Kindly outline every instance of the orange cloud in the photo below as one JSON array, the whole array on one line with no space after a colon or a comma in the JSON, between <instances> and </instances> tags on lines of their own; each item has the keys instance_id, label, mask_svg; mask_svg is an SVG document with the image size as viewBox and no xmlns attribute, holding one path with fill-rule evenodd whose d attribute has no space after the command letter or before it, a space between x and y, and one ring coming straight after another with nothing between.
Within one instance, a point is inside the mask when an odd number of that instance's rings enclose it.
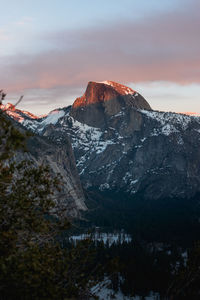
<instances>
[{"instance_id":1,"label":"orange cloud","mask_svg":"<svg viewBox=\"0 0 200 300\"><path fill-rule=\"evenodd\" d=\"M194 112L181 112L181 114L191 115L192 117L192 115L197 116L199 116L200 114L200 113Z\"/></svg>"}]
</instances>

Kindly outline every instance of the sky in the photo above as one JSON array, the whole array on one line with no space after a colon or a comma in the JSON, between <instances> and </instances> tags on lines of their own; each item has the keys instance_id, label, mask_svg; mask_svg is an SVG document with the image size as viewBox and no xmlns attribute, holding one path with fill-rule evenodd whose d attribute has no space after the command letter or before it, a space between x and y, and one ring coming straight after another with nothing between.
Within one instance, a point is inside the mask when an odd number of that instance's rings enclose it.
<instances>
[{"instance_id":1,"label":"sky","mask_svg":"<svg viewBox=\"0 0 200 300\"><path fill-rule=\"evenodd\" d=\"M67 106L73 103L75 99L83 94L89 81L97 81L112 80L129 86L141 93L150 104L153 109L158 110L181 112L200 112L200 36L199 32L200 24L200 0L92 0L0 0L1 7L0 30L0 86L7 94L6 101L15 103L22 94L24 97L18 108L27 110L39 115L46 113L55 108Z\"/></svg>"}]
</instances>

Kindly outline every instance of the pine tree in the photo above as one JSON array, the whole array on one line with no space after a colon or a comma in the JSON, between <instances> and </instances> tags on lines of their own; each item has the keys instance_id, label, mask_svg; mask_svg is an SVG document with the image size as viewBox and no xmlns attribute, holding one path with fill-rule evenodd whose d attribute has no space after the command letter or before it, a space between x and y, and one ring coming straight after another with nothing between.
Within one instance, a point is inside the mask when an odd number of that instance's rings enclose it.
<instances>
[{"instance_id":1,"label":"pine tree","mask_svg":"<svg viewBox=\"0 0 200 300\"><path fill-rule=\"evenodd\" d=\"M59 181L57 177L52 179L46 166L36 166L29 161L24 160L17 163L15 159L15 155L18 150L25 151L26 135L15 128L4 112L0 111L0 291L1 299L67 299L71 297L87 299L93 277L92 271L96 270L95 265L95 256L89 241L82 242L76 247L72 247L67 249L63 249L59 241L62 232L69 227L69 223L62 211L60 211L53 200L53 196L55 189L59 189Z\"/></svg>"},{"instance_id":2,"label":"pine tree","mask_svg":"<svg viewBox=\"0 0 200 300\"><path fill-rule=\"evenodd\" d=\"M0 90L0 104L2 104L2 102L6 96L6 94L2 91L4 90Z\"/></svg>"},{"instance_id":3,"label":"pine tree","mask_svg":"<svg viewBox=\"0 0 200 300\"><path fill-rule=\"evenodd\" d=\"M190 249L188 257L186 264L181 267L178 271L175 277L168 290L166 299L167 298L174 300L200 299L200 242L197 242L194 247Z\"/></svg>"}]
</instances>

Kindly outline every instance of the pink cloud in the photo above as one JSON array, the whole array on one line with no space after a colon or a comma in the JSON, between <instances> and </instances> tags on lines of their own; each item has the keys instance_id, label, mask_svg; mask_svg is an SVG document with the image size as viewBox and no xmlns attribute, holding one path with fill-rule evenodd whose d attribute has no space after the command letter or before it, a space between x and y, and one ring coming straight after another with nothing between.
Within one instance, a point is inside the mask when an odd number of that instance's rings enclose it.
<instances>
[{"instance_id":1,"label":"pink cloud","mask_svg":"<svg viewBox=\"0 0 200 300\"><path fill-rule=\"evenodd\" d=\"M41 53L33 55L18 55L10 57L5 57L0 60L1 68L0 81L2 86L5 90L14 92L21 91L25 89L46 89L68 87L69 91L75 88L86 85L89 80L112 80L124 83L129 82L138 82L162 80L167 81L172 81L183 84L191 83L195 82L200 83L200 44L199 33L200 23L199 12L200 6L199 1L194 0L190 2L185 1L183 7L171 14L165 14L143 20L139 22L134 22L123 20L112 24L99 25L99 27L79 30L67 30L42 36L43 40L50 45L51 50Z\"/></svg>"}]
</instances>

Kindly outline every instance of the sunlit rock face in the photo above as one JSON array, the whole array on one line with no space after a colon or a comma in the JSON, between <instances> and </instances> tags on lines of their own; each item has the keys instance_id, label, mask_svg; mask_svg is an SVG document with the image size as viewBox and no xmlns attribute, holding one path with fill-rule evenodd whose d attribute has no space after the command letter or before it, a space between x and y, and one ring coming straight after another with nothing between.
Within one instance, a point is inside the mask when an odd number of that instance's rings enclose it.
<instances>
[{"instance_id":1,"label":"sunlit rock face","mask_svg":"<svg viewBox=\"0 0 200 300\"><path fill-rule=\"evenodd\" d=\"M0 109L4 111L15 120L21 123L26 119L38 119L39 117L27 111L20 110L16 108L13 104L9 103L5 104L1 104L0 106Z\"/></svg>"},{"instance_id":2,"label":"sunlit rock face","mask_svg":"<svg viewBox=\"0 0 200 300\"><path fill-rule=\"evenodd\" d=\"M150 106L144 98L132 89L121 84L110 81L106 81L102 82L89 82L85 92L82 97L76 99L73 105L71 110L70 115L77 120L90 126L99 127L105 127L108 120L111 116L115 115L120 112L124 109L130 107L151 110Z\"/></svg>"}]
</instances>

